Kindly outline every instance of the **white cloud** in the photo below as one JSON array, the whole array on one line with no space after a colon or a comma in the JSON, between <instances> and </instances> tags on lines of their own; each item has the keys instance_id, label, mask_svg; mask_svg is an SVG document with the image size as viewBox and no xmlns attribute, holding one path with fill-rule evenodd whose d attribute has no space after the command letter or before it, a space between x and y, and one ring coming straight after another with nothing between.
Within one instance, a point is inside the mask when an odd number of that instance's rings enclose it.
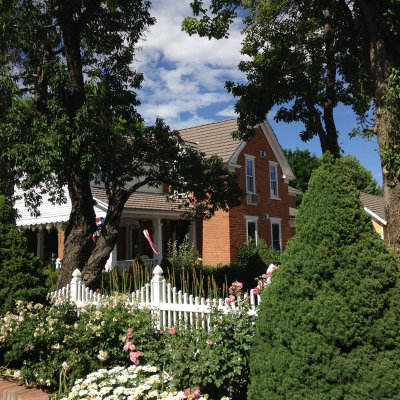
<instances>
[{"instance_id":1,"label":"white cloud","mask_svg":"<svg viewBox=\"0 0 400 400\"><path fill-rule=\"evenodd\" d=\"M152 13L157 19L156 25L151 28L145 41L141 44L142 50L137 56L136 68L144 73L145 81L139 95L142 105L139 110L148 123L152 123L157 116L164 118L173 128L187 127L193 124L211 122L218 119L218 116L232 116L233 106L235 101L232 95L227 93L224 85L226 80L238 81L243 80L243 74L236 68L240 60L241 36L239 22L232 27L230 37L219 41L195 36L190 37L187 33L181 31L181 24L184 17L192 15L188 1L171 2L166 0L157 0L152 3Z\"/></svg>"},{"instance_id":2,"label":"white cloud","mask_svg":"<svg viewBox=\"0 0 400 400\"><path fill-rule=\"evenodd\" d=\"M216 115L226 117L237 117L238 115L235 111L233 106L229 106L224 109L216 113Z\"/></svg>"}]
</instances>

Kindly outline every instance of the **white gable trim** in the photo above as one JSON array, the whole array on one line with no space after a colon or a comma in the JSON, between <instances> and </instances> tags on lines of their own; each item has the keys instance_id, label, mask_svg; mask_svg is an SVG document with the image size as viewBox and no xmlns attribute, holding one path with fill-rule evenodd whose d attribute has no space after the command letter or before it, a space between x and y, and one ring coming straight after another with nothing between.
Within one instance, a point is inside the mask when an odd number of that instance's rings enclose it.
<instances>
[{"instance_id":1,"label":"white gable trim","mask_svg":"<svg viewBox=\"0 0 400 400\"><path fill-rule=\"evenodd\" d=\"M246 144L246 142L241 142L241 143L235 151L229 160L228 164L234 166L232 165L237 165L238 157L241 152L244 148Z\"/></svg>"},{"instance_id":2,"label":"white gable trim","mask_svg":"<svg viewBox=\"0 0 400 400\"><path fill-rule=\"evenodd\" d=\"M267 120L266 120L260 124L260 126L274 154L282 170L283 174L283 179L288 181L296 178L287 160L277 139L276 136Z\"/></svg>"},{"instance_id":3,"label":"white gable trim","mask_svg":"<svg viewBox=\"0 0 400 400\"><path fill-rule=\"evenodd\" d=\"M387 225L387 221L386 221L380 217L376 214L371 211L371 210L366 207L364 207L364 210L369 214L375 219L382 223L382 224Z\"/></svg>"},{"instance_id":4,"label":"white gable trim","mask_svg":"<svg viewBox=\"0 0 400 400\"><path fill-rule=\"evenodd\" d=\"M272 129L267 119L259 125L261 128L267 141L273 152L282 170L283 174L283 180L287 181L295 179L295 176L287 160L277 139L275 134ZM248 143L243 141L238 147L229 160L228 165L237 165L239 155L247 144Z\"/></svg>"}]
</instances>

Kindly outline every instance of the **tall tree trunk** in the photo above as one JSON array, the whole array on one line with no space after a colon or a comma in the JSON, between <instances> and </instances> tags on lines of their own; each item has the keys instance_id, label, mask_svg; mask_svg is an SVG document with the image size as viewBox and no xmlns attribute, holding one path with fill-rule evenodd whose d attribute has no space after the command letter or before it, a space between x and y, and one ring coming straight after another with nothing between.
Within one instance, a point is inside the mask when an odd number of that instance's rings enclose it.
<instances>
[{"instance_id":1,"label":"tall tree trunk","mask_svg":"<svg viewBox=\"0 0 400 400\"><path fill-rule=\"evenodd\" d=\"M126 189L119 188L110 199L104 225L100 235L96 241L89 258L82 271L82 279L84 284L92 289L97 289L100 285L101 273L117 241L118 229L120 224L120 220L125 204L131 194Z\"/></svg>"},{"instance_id":2,"label":"tall tree trunk","mask_svg":"<svg viewBox=\"0 0 400 400\"><path fill-rule=\"evenodd\" d=\"M88 260L92 251L93 247L92 235L96 229L95 221L94 202L90 189L90 183L87 174L79 172L71 179L68 187L72 208L67 228L65 232L63 264L60 273L57 285L58 289L62 288L68 284L71 280L73 271L77 268L82 271Z\"/></svg>"},{"instance_id":3,"label":"tall tree trunk","mask_svg":"<svg viewBox=\"0 0 400 400\"><path fill-rule=\"evenodd\" d=\"M375 107L376 105L374 130L377 136L381 156L381 160L383 179L383 186L385 202L385 208L387 223L387 232L386 241L394 250L399 259L400 253L400 186L399 177L387 169L384 154L393 140L399 146L397 135L393 128L393 120L398 119L398 116L390 115L385 111L385 103L384 98L388 89L387 84L387 80L389 73L389 59L384 41L380 36L377 24L376 1L358 0L357 2L360 8L364 24L370 43L370 62L375 84Z\"/></svg>"},{"instance_id":4,"label":"tall tree trunk","mask_svg":"<svg viewBox=\"0 0 400 400\"><path fill-rule=\"evenodd\" d=\"M328 1L323 10L325 22L324 27L325 55L327 72L326 76L325 93L325 100L323 106L324 112L323 117L326 134L326 150L329 150L333 155L336 158L340 156L340 148L338 142L338 135L334 119L333 111L336 103L335 98L336 70L334 43L334 37L332 27L332 19L329 1Z\"/></svg>"},{"instance_id":5,"label":"tall tree trunk","mask_svg":"<svg viewBox=\"0 0 400 400\"><path fill-rule=\"evenodd\" d=\"M68 188L72 206L69 222L65 234L63 263L57 285L58 289L63 287L70 282L73 271L77 268L82 271L88 260L93 248L92 236L96 228L95 223L94 201L91 192L89 174L80 168L79 151L75 158L75 162L71 162L65 167L68 178ZM68 110L71 126L74 127L76 112L84 105L86 97L82 68L80 33L80 25L74 14L73 6L69 1L61 3L58 18L62 32L69 78L69 88L66 106ZM88 143L83 142L79 145L81 151L86 147Z\"/></svg>"}]
</instances>

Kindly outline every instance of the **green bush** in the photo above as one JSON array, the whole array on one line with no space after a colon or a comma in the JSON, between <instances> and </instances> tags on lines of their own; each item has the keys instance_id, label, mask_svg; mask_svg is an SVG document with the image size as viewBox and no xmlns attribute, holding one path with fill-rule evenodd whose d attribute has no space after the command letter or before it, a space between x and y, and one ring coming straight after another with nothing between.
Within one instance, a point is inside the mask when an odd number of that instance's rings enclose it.
<instances>
[{"instance_id":1,"label":"green bush","mask_svg":"<svg viewBox=\"0 0 400 400\"><path fill-rule=\"evenodd\" d=\"M60 374L65 373L69 383L99 368L130 364L129 359L122 348L121 336L128 328L132 328L132 342L143 354L142 360L146 363L155 364L159 358L159 336L153 328L153 321L149 311L125 307L126 296L114 296L107 302L98 307L88 306L78 311L74 306L67 302L45 307L39 303L19 303L16 314L7 313L0 321L0 365L7 365L12 368L19 369L25 380L53 389L58 387Z\"/></svg>"},{"instance_id":2,"label":"green bush","mask_svg":"<svg viewBox=\"0 0 400 400\"><path fill-rule=\"evenodd\" d=\"M211 399L216 399L222 396L228 396L234 400L245 399L249 372L249 352L254 336L254 328L253 324L254 318L247 314L247 308L223 316L218 311L212 317L212 328L209 332L201 330L191 330L185 329L184 325L178 325L177 329L167 330L164 335L164 369L174 376L171 381L176 388L200 387L201 391L209 394Z\"/></svg>"},{"instance_id":3,"label":"green bush","mask_svg":"<svg viewBox=\"0 0 400 400\"><path fill-rule=\"evenodd\" d=\"M0 196L0 315L13 308L17 300L38 301L44 300L47 292L46 288L43 286L44 278L41 272L42 265L40 260L27 250L26 240L18 230L15 224L15 212L9 204L4 196Z\"/></svg>"},{"instance_id":4,"label":"green bush","mask_svg":"<svg viewBox=\"0 0 400 400\"><path fill-rule=\"evenodd\" d=\"M141 310L134 307L125 307L126 295L117 295L99 307L86 306L78 311L74 306L67 302L62 302L48 306L38 304L18 302L16 314L8 313L0 319L0 365L19 370L25 382L37 384L52 391L59 389L60 381L65 381L62 388L64 392L68 391L75 380L101 368L120 366L126 367L132 364L129 358L129 351L124 351L123 346L129 342L135 346L135 351L140 351L139 361L141 365L154 365L173 376L171 383L176 389L200 386L202 391L214 396L230 395L234 399L241 399L245 398L249 367L249 351L254 335L253 317L249 316L246 307L222 318L221 312L215 312L212 316L213 320L211 332L188 329L183 321L173 328L160 332L154 329L155 321L149 310Z\"/></svg>"},{"instance_id":5,"label":"green bush","mask_svg":"<svg viewBox=\"0 0 400 400\"><path fill-rule=\"evenodd\" d=\"M262 301L256 323L256 339L251 352L249 400L271 399L400 399L400 313L399 266L387 250L385 244L373 230L371 222L363 209L359 199L359 193L343 168L332 162L322 166L313 174L296 219L296 235L290 240L282 257L282 267L273 273L272 283L262 292Z\"/></svg>"}]
</instances>

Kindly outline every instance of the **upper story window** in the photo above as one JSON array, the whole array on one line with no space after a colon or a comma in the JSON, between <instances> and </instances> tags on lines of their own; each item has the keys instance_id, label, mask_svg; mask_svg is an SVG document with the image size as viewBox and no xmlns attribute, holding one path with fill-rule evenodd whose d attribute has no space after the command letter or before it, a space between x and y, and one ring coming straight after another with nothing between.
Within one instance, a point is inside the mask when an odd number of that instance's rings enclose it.
<instances>
[{"instance_id":1,"label":"upper story window","mask_svg":"<svg viewBox=\"0 0 400 400\"><path fill-rule=\"evenodd\" d=\"M279 198L278 187L278 163L270 161L269 164L270 187L270 197L273 198Z\"/></svg>"},{"instance_id":2,"label":"upper story window","mask_svg":"<svg viewBox=\"0 0 400 400\"><path fill-rule=\"evenodd\" d=\"M255 182L255 166L254 161L255 157L253 156L245 155L246 175L246 189L247 193L256 193Z\"/></svg>"}]
</instances>

